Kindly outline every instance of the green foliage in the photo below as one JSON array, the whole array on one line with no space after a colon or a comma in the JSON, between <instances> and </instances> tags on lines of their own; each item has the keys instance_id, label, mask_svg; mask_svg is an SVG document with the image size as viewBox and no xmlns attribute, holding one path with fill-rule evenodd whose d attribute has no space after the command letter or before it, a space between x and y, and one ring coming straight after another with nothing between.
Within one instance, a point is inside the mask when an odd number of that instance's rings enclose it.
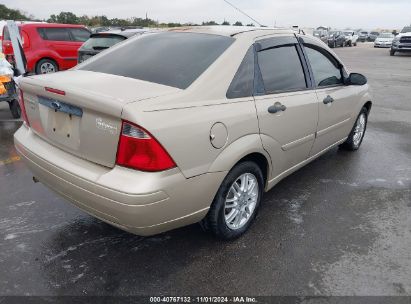
<instances>
[{"instance_id":1,"label":"green foliage","mask_svg":"<svg viewBox=\"0 0 411 304\"><path fill-rule=\"evenodd\" d=\"M58 14L52 14L47 20L47 22L52 23L75 24L81 24L90 27L108 27L112 26L129 27L170 27L193 26L198 26L198 24L189 23L183 24L177 22L161 23L158 22L149 18L145 18L133 17L125 19L114 18L110 19L106 15L98 16L92 16L84 15L78 16L72 12L61 12ZM28 16L23 12L19 10L7 8L4 4L0 4L0 19L9 20L34 20L34 16ZM202 25L210 26L219 24L213 20L202 22ZM243 25L239 20L233 25L239 26ZM223 25L230 25L230 22L224 20ZM247 24L247 26L254 26L254 24Z\"/></svg>"},{"instance_id":2,"label":"green foliage","mask_svg":"<svg viewBox=\"0 0 411 304\"><path fill-rule=\"evenodd\" d=\"M61 12L60 14L56 15L52 14L48 20L47 21L51 23L55 23L72 24L78 24L79 22L79 17L77 17L74 13L70 12Z\"/></svg>"},{"instance_id":3,"label":"green foliage","mask_svg":"<svg viewBox=\"0 0 411 304\"><path fill-rule=\"evenodd\" d=\"M207 22L202 22L202 25L209 26L216 25L220 25L214 21L205 21Z\"/></svg>"},{"instance_id":4,"label":"green foliage","mask_svg":"<svg viewBox=\"0 0 411 304\"><path fill-rule=\"evenodd\" d=\"M29 20L29 17L27 16L22 12L20 10L12 9L7 8L5 5L1 4L0 5L0 19L7 20Z\"/></svg>"}]
</instances>

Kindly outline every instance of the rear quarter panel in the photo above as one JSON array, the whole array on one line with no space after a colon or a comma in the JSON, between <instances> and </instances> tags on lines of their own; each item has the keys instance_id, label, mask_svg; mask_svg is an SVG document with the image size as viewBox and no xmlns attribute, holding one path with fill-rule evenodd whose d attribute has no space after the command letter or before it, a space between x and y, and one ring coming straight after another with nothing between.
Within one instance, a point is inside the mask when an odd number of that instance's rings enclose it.
<instances>
[{"instance_id":1,"label":"rear quarter panel","mask_svg":"<svg viewBox=\"0 0 411 304\"><path fill-rule=\"evenodd\" d=\"M259 131L254 102L253 98L243 98L232 102L225 100L205 101L203 105L157 111L152 111L141 113L127 113L127 109L123 114L125 119L133 121L147 129L166 149L186 177L191 177L209 172L228 171L248 151L256 152L263 150L259 136ZM211 144L210 135L211 129L215 123L221 123L225 125L227 132L224 146L218 150ZM241 149L235 149L235 153L229 152L230 158L225 157L223 162L216 159L236 142L250 135L254 135L240 145Z\"/></svg>"}]
</instances>

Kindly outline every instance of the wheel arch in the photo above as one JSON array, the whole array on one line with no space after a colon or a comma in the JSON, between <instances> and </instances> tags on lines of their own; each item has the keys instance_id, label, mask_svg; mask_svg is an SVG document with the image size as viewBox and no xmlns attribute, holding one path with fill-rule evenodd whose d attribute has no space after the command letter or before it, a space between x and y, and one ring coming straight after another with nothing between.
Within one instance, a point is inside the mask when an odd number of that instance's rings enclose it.
<instances>
[{"instance_id":1,"label":"wheel arch","mask_svg":"<svg viewBox=\"0 0 411 304\"><path fill-rule=\"evenodd\" d=\"M272 162L270 156L263 148L259 134L252 134L240 138L228 146L222 151L211 165L209 169L209 172L229 171L238 164L245 161L253 161L259 166L263 173L266 185L270 177L272 169Z\"/></svg>"},{"instance_id":2,"label":"wheel arch","mask_svg":"<svg viewBox=\"0 0 411 304\"><path fill-rule=\"evenodd\" d=\"M368 113L370 113L372 106L372 101L368 101L362 106L365 107L367 109Z\"/></svg>"},{"instance_id":3,"label":"wheel arch","mask_svg":"<svg viewBox=\"0 0 411 304\"><path fill-rule=\"evenodd\" d=\"M269 163L266 157L262 154L258 152L254 152L256 153L251 153L245 156L236 163L233 167L240 163L247 161L250 161L256 163L261 170L262 171L265 184L267 184L268 179L269 167L270 169Z\"/></svg>"}]
</instances>

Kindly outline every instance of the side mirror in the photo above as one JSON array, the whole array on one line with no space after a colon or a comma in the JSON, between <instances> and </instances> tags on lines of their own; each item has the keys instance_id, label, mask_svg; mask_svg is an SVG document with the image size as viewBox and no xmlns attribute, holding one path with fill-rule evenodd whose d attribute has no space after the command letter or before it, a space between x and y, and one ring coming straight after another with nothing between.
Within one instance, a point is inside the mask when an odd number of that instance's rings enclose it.
<instances>
[{"instance_id":1,"label":"side mirror","mask_svg":"<svg viewBox=\"0 0 411 304\"><path fill-rule=\"evenodd\" d=\"M354 85L361 86L367 84L367 79L364 75L357 73L351 73L348 78L348 85Z\"/></svg>"}]
</instances>

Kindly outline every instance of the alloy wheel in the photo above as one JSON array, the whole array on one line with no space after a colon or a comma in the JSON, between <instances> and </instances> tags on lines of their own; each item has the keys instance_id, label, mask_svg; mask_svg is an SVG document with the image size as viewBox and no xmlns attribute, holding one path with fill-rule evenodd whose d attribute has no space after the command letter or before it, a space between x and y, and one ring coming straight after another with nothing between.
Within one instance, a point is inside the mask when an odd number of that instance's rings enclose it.
<instances>
[{"instance_id":1,"label":"alloy wheel","mask_svg":"<svg viewBox=\"0 0 411 304\"><path fill-rule=\"evenodd\" d=\"M257 179L252 173L245 173L238 177L231 186L227 195L224 209L225 221L228 227L233 230L237 230L240 229L246 225L254 213L258 201L259 193L259 187Z\"/></svg>"},{"instance_id":2,"label":"alloy wheel","mask_svg":"<svg viewBox=\"0 0 411 304\"><path fill-rule=\"evenodd\" d=\"M359 146L363 137L365 131L366 123L366 117L364 113L362 113L359 117L356 124L354 131L353 142L355 146Z\"/></svg>"},{"instance_id":3,"label":"alloy wheel","mask_svg":"<svg viewBox=\"0 0 411 304\"><path fill-rule=\"evenodd\" d=\"M45 62L41 64L40 68L41 74L45 74L52 73L56 72L56 68L55 67L52 63L48 62Z\"/></svg>"}]
</instances>

